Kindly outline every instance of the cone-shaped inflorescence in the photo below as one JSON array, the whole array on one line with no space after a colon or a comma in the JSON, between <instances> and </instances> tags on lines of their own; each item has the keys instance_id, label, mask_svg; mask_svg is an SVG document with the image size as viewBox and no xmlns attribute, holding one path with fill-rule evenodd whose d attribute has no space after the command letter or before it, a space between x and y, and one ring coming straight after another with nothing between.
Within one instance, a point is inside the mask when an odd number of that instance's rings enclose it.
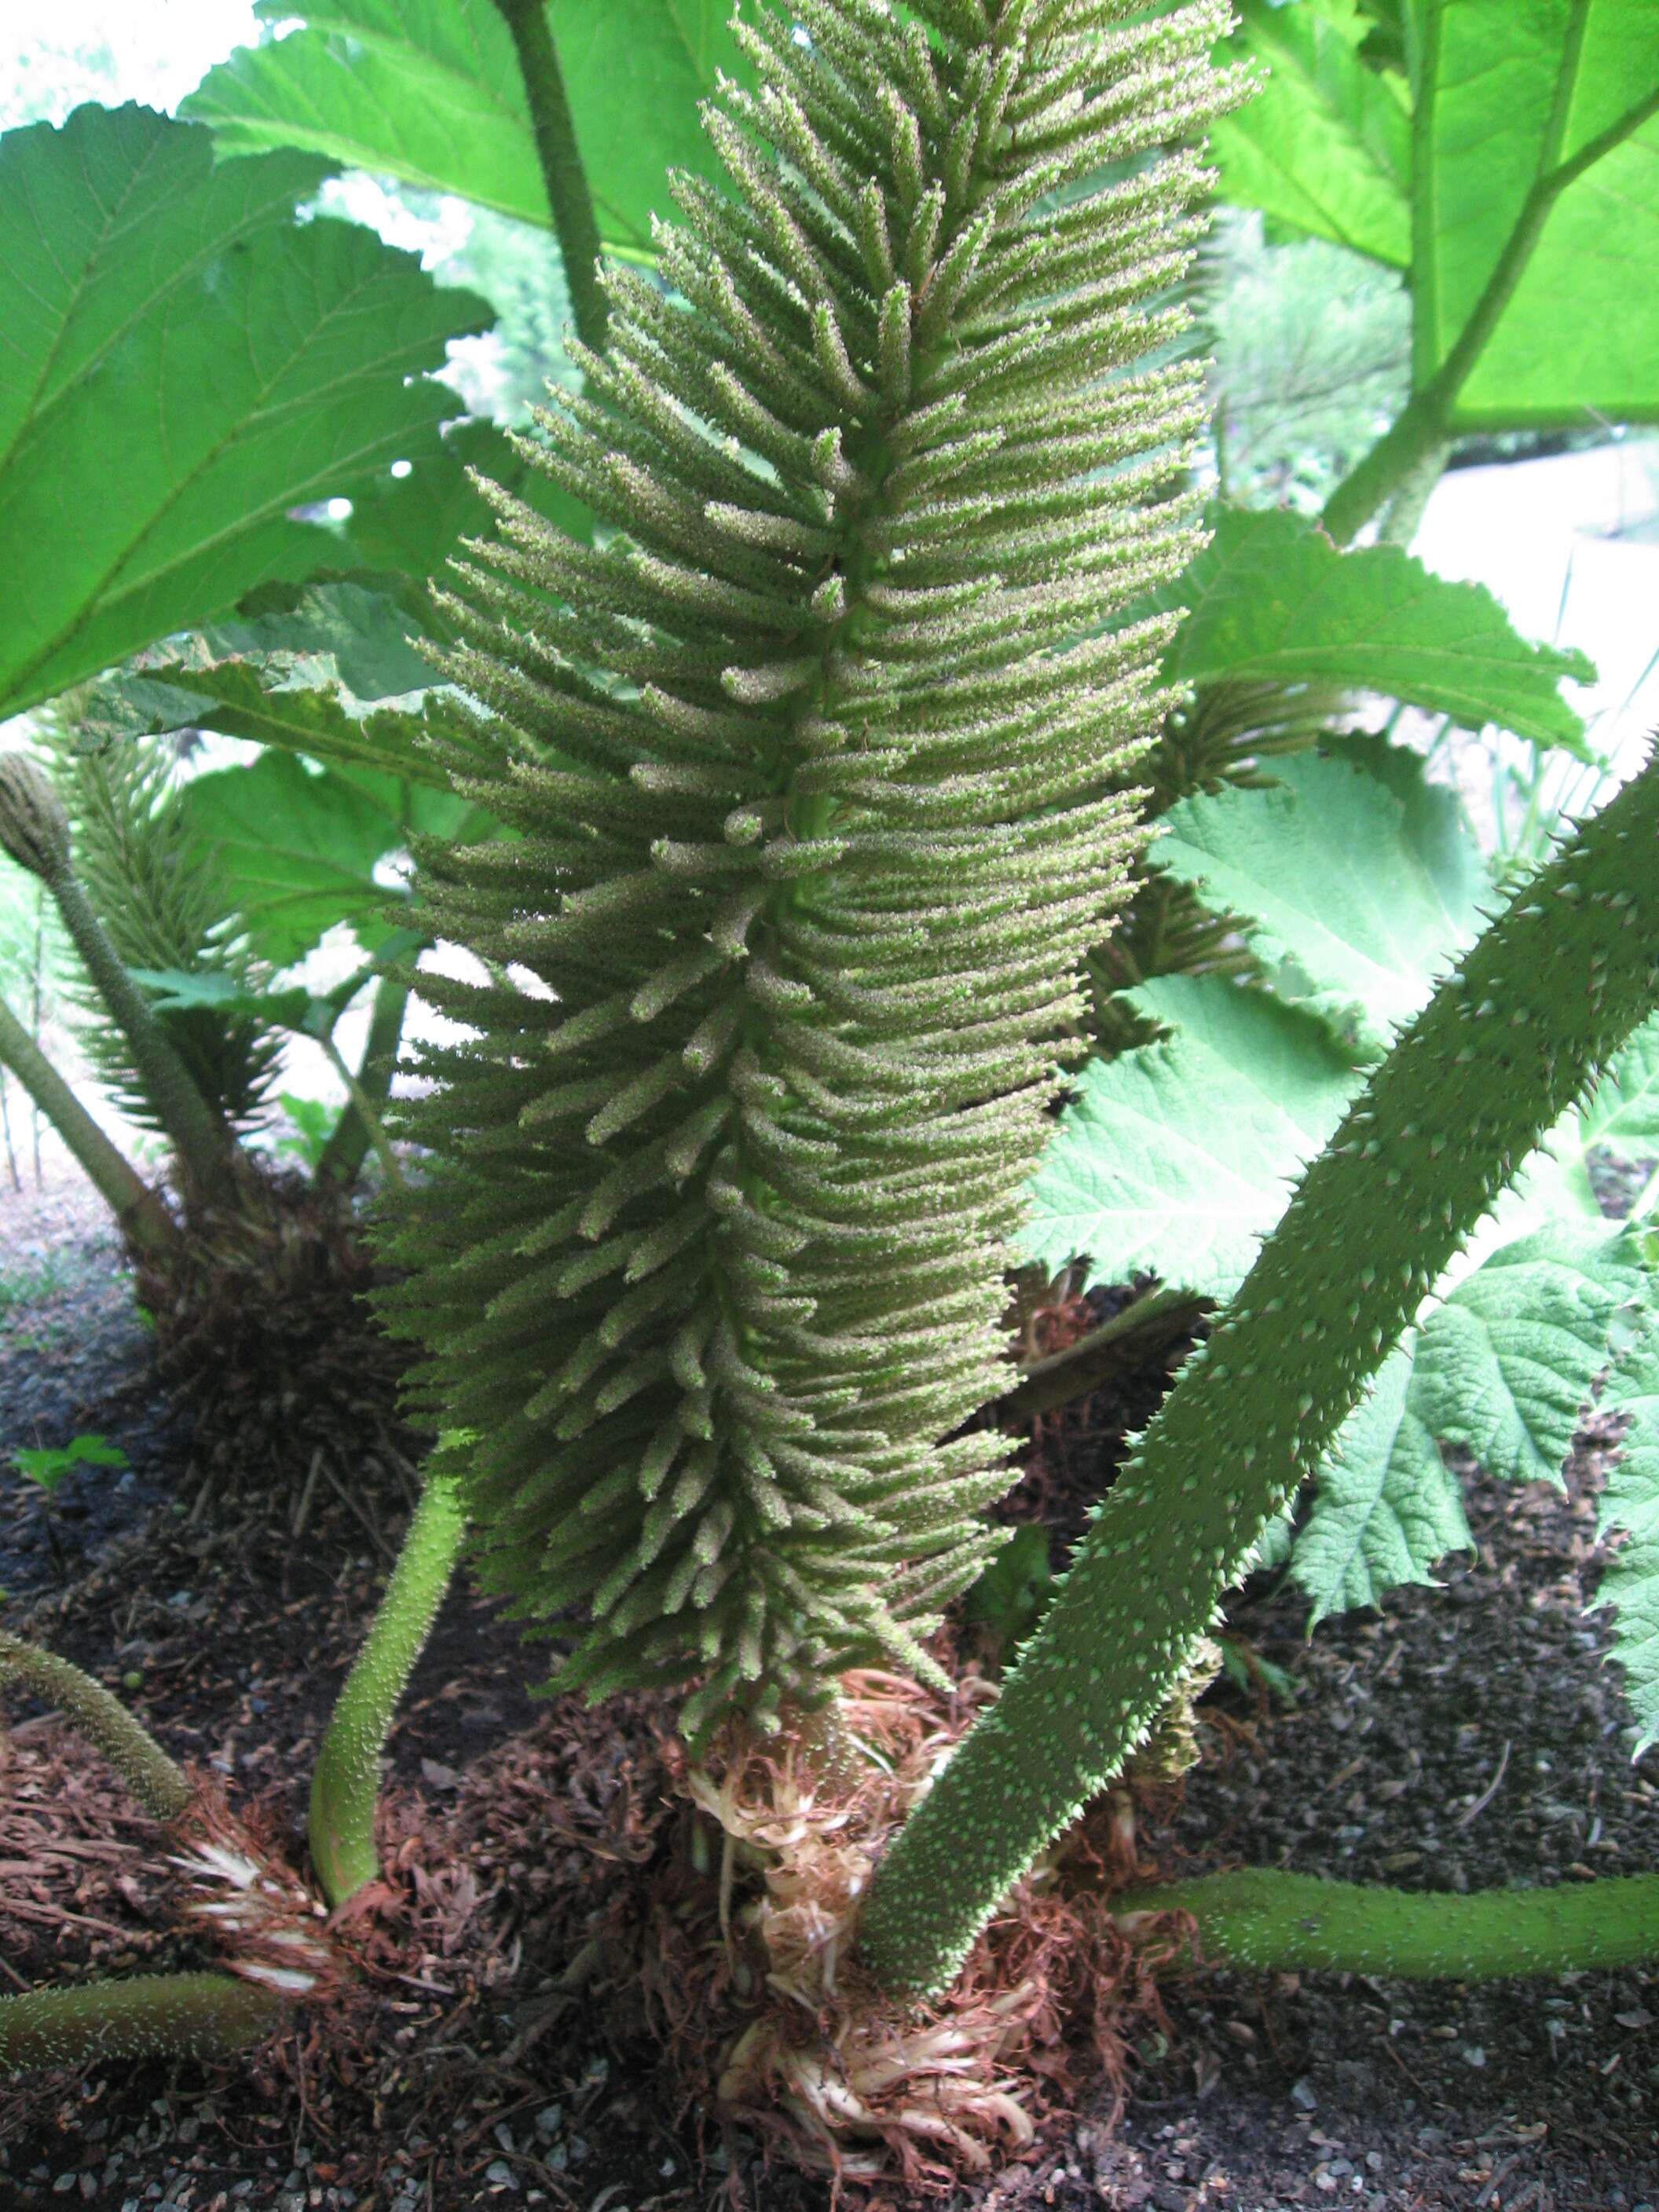
<instances>
[{"instance_id":1,"label":"cone-shaped inflorescence","mask_svg":"<svg viewBox=\"0 0 1659 2212\"><path fill-rule=\"evenodd\" d=\"M606 354L576 352L587 386L543 416L539 465L601 518L592 550L498 495L506 541L471 573L450 673L492 712L493 766L456 758L454 784L521 834L515 841L424 854L422 927L485 956L493 982L422 986L479 1036L428 1057L440 1084L410 1124L434 1163L393 1244L414 1274L390 1310L429 1347L427 1389L445 1426L471 1432L456 1462L495 1580L534 1616L580 1604L591 1626L556 1680L597 1694L646 1680L705 1679L683 1714L693 1735L722 1709L817 1701L839 1668L891 1656L926 1668L916 1639L979 1568L992 1541L975 1513L1008 1480L994 1434L951 1435L998 1387L1004 1248L1079 1019L1084 957L1122 896L1137 833L1125 770L1165 702L1154 688L1164 623L1108 626L1193 546L1181 461L1202 406L1194 367L1145 365L1181 322L1161 303L1192 244L1198 156L1152 150L1200 131L1228 91L1205 59L1225 10L1204 0L1150 21L1128 0L921 0L907 22L881 0L799 0L738 33L757 78L707 116L734 190L674 180L683 224L659 234L661 283L613 271Z\"/></svg>"},{"instance_id":2,"label":"cone-shaped inflorescence","mask_svg":"<svg viewBox=\"0 0 1659 2212\"><path fill-rule=\"evenodd\" d=\"M223 1200L233 1190L231 1131L206 1098L125 967L76 871L69 818L62 800L45 771L25 754L0 754L0 850L44 883L85 966L88 981L124 1036L157 1119L173 1146L183 1178L206 1196Z\"/></svg>"},{"instance_id":3,"label":"cone-shaped inflorescence","mask_svg":"<svg viewBox=\"0 0 1659 2212\"><path fill-rule=\"evenodd\" d=\"M1262 1531L1307 1478L1449 1260L1528 1154L1625 1036L1659 1003L1659 757L1656 757L1515 897L1395 1045L1305 1177L1224 1317L1191 1358L1095 1516L1042 1626L1022 1652L994 1710L976 1726L878 1871L860 1929L866 1958L884 1985L932 1990L945 1986L1006 1891L1122 1764L1163 1708L1223 1594L1249 1565Z\"/></svg>"},{"instance_id":4,"label":"cone-shaped inflorescence","mask_svg":"<svg viewBox=\"0 0 1659 2212\"><path fill-rule=\"evenodd\" d=\"M94 911L126 968L218 975L243 993L258 992L269 982L269 971L234 936L210 848L196 837L181 806L168 746L161 740L122 740L94 749L64 738L58 747L55 779L73 818L76 867ZM156 1012L156 1020L204 1097L230 1125L252 1128L267 1116L280 1054L280 1033L251 1018L200 1006ZM126 1117L147 1127L165 1130L142 1068L96 988L80 994L78 1040Z\"/></svg>"}]
</instances>

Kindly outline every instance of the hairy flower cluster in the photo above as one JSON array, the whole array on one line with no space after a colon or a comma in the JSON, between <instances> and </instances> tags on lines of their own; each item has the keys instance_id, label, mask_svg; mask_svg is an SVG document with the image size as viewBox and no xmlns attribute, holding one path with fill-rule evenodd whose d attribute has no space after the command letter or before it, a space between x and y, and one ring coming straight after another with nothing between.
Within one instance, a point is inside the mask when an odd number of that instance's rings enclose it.
<instances>
[{"instance_id":1,"label":"hairy flower cluster","mask_svg":"<svg viewBox=\"0 0 1659 2212\"><path fill-rule=\"evenodd\" d=\"M269 969L236 938L226 895L216 875L210 852L197 839L181 807L167 746L160 740L130 739L94 748L65 737L58 745L57 783L73 821L76 866L92 907L124 964L130 969L222 975L233 988L253 994L269 983ZM281 1054L281 1033L245 1015L228 1015L215 1006L158 1010L156 1021L207 1103L234 1127L254 1127L268 1117ZM161 1127L158 1109L127 1042L94 986L78 990L79 1040L125 1114L145 1127Z\"/></svg>"},{"instance_id":2,"label":"hairy flower cluster","mask_svg":"<svg viewBox=\"0 0 1659 2212\"><path fill-rule=\"evenodd\" d=\"M517 834L422 855L422 926L483 956L492 980L421 986L476 1035L427 1059L437 1085L410 1121L434 1162L391 1244L412 1273L388 1311L427 1347L423 1372L495 1583L541 1618L580 1607L586 1628L556 1680L598 1694L647 1680L703 1678L682 1714L691 1734L734 1704L764 1719L860 1662L930 1668L917 1642L993 1547L978 1511L1007 1486L1004 1443L963 1425L1000 1385L1005 1249L1079 1018L1084 957L1121 900L1139 836L1126 774L1166 702L1156 687L1165 620L1125 623L1129 603L1176 573L1194 543L1182 465L1203 405L1194 365L1145 365L1182 326L1168 299L1194 242L1198 157L1154 149L1200 131L1229 92L1205 59L1226 11L1206 0L1151 18L1127 0L920 0L905 21L883 0L800 0L738 33L754 76L706 115L732 189L675 178L681 225L659 232L659 279L612 270L607 353L574 349L586 385L541 415L536 463L599 519L590 546L497 493L502 537L467 571L450 675L485 708L484 747L453 757L453 784Z\"/></svg>"}]
</instances>

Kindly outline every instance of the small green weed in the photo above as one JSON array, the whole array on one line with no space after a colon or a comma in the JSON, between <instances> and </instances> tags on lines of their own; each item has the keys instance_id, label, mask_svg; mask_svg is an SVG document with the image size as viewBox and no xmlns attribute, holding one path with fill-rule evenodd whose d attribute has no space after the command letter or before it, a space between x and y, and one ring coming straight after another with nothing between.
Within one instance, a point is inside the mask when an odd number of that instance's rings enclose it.
<instances>
[{"instance_id":1,"label":"small green weed","mask_svg":"<svg viewBox=\"0 0 1659 2212\"><path fill-rule=\"evenodd\" d=\"M1265 1691L1279 1704L1290 1706L1297 1702L1297 1690L1295 1680L1287 1671L1265 1658L1254 1645L1237 1635L1223 1635L1218 1638L1223 1668L1231 1683L1247 1694L1256 1695Z\"/></svg>"},{"instance_id":2,"label":"small green weed","mask_svg":"<svg viewBox=\"0 0 1659 2212\"><path fill-rule=\"evenodd\" d=\"M15 1449L12 1455L13 1463L21 1474L40 1484L50 1497L53 1496L64 1474L77 1465L93 1465L123 1469L129 1465L125 1451L100 1434L78 1434L64 1447Z\"/></svg>"},{"instance_id":3,"label":"small green weed","mask_svg":"<svg viewBox=\"0 0 1659 2212\"><path fill-rule=\"evenodd\" d=\"M276 1139L274 1150L299 1158L309 1173L316 1174L326 1146L340 1115L341 1107L325 1100L309 1098L285 1091L279 1095L279 1103L290 1125L289 1130Z\"/></svg>"},{"instance_id":4,"label":"small green weed","mask_svg":"<svg viewBox=\"0 0 1659 2212\"><path fill-rule=\"evenodd\" d=\"M19 1261L15 1266L0 1270L0 1323L22 1309L56 1295L69 1286L72 1272L66 1256L59 1252L50 1251Z\"/></svg>"}]
</instances>

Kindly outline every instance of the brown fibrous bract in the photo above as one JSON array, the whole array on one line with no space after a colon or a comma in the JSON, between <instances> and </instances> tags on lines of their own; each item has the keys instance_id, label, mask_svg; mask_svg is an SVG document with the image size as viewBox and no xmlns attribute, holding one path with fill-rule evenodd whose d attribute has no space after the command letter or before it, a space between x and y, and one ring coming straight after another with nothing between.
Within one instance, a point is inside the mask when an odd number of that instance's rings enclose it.
<instances>
[{"instance_id":1,"label":"brown fibrous bract","mask_svg":"<svg viewBox=\"0 0 1659 2212\"><path fill-rule=\"evenodd\" d=\"M388 1987L441 1994L431 2031L456 2002L512 2021L507 2045L491 2033L492 2065L533 2079L532 2045L549 2029L563 2048L579 2021L654 2072L664 2106L696 2117L706 2148L740 2130L760 2139L769 2157L830 2176L838 2193L912 2199L1018 2156L1080 2095L1120 2102L1135 2046L1165 2027L1157 1979L1186 1949L1191 1923L1178 1914L1119 1929L1111 1899L1155 1870L1137 1862L1126 1793L1113 1792L1012 1892L945 1997L922 2005L876 1990L856 1953L857 1912L872 1871L898 1826L996 1690L969 1665L950 1698L869 1669L845 1676L835 1717L767 1740L731 1730L696 1759L673 1732L670 1701L636 1694L590 1711L571 1698L468 1771L449 1809L403 1789L388 1792L380 1826L385 1880L327 1914L275 1799L231 1808L217 1778L198 1770L191 1804L110 1871L149 1899L147 1915L208 1943L219 1965L293 2001L288 2027L252 2064L372 2081L385 2070L383 1998ZM94 1755L64 1743L76 1767Z\"/></svg>"},{"instance_id":2,"label":"brown fibrous bract","mask_svg":"<svg viewBox=\"0 0 1659 2212\"><path fill-rule=\"evenodd\" d=\"M209 1936L228 1970L292 2002L316 2004L339 2001L352 1976L350 1964L327 1922L326 1909L301 1871L293 1864L279 1824L266 1807L256 1802L244 1814L233 1810L218 1779L197 1770L192 1801L170 1825L168 1862L185 1879L177 1909L181 1924Z\"/></svg>"},{"instance_id":3,"label":"brown fibrous bract","mask_svg":"<svg viewBox=\"0 0 1659 2212\"><path fill-rule=\"evenodd\" d=\"M407 1354L381 1330L366 1296L383 1278L349 1192L246 1158L238 1164L237 1204L216 1207L185 1192L181 1207L186 1232L171 1255L133 1254L136 1293L155 1322L158 1372L175 1406L191 1423L191 1465L210 1491L301 1493L319 1452L358 1489L368 1459L417 1462L421 1449L398 1405L398 1387ZM378 1451L364 1452L365 1434L378 1440Z\"/></svg>"},{"instance_id":4,"label":"brown fibrous bract","mask_svg":"<svg viewBox=\"0 0 1659 2212\"><path fill-rule=\"evenodd\" d=\"M790 2162L866 2188L943 2189L1032 2145L1042 2119L1085 2086L1121 2100L1128 2051L1163 2022L1156 1974L1184 1945L1184 1919L1123 1936L1112 1917L1111 1892L1136 1879L1132 1828L1109 1799L1014 1890L946 1996L925 2004L891 1998L876 1987L857 1954L858 1909L881 1853L996 1688L970 1670L947 1698L898 1674L861 1669L844 1676L833 1718L770 1740L731 1731L700 1759L665 1734L658 1743L665 1776L680 1806L670 1846L635 1873L642 1888L633 1911L608 1910L587 1980L620 2001L631 1996L681 2102L751 2130Z\"/></svg>"}]
</instances>

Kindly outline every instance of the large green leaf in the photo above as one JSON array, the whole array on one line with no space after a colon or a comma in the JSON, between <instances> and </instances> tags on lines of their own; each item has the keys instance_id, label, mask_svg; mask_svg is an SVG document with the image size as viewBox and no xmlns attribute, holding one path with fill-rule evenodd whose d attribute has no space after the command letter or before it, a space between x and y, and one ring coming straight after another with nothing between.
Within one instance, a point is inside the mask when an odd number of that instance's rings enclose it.
<instances>
[{"instance_id":1,"label":"large green leaf","mask_svg":"<svg viewBox=\"0 0 1659 2212\"><path fill-rule=\"evenodd\" d=\"M1310 1626L1329 1614L1378 1602L1386 1591L1402 1583L1430 1582L1434 1565L1447 1553L1472 1545L1458 1484L1440 1457L1432 1433L1413 1403L1413 1338L1408 1337L1380 1368L1370 1392L1346 1422L1319 1474L1318 1490L1307 1522L1294 1540L1291 1574L1314 1602Z\"/></svg>"},{"instance_id":2,"label":"large green leaf","mask_svg":"<svg viewBox=\"0 0 1659 2212\"><path fill-rule=\"evenodd\" d=\"M270 985L263 989L251 988L224 971L133 969L132 975L150 994L158 1012L210 1012L221 1018L242 1018L317 1039L331 1038L343 1012L377 970L367 966L349 975L328 993L314 993L303 984ZM393 931L379 944L378 960L381 969L419 955L424 941L416 930Z\"/></svg>"},{"instance_id":3,"label":"large green leaf","mask_svg":"<svg viewBox=\"0 0 1659 2212\"><path fill-rule=\"evenodd\" d=\"M1170 681L1198 684L1226 678L1332 684L1373 691L1447 715L1470 729L1495 722L1523 737L1583 751L1583 724L1559 695L1560 680L1593 681L1595 671L1583 654L1522 641L1498 602L1484 586L1435 577L1418 560L1394 545L1340 551L1316 523L1287 511L1221 508L1213 514L1212 541L1158 600L1190 610L1165 659Z\"/></svg>"},{"instance_id":4,"label":"large green leaf","mask_svg":"<svg viewBox=\"0 0 1659 2212\"><path fill-rule=\"evenodd\" d=\"M276 689L262 682L259 672L245 661L228 660L204 669L173 665L123 680L119 690L122 719L108 722L125 736L149 735L187 728L204 730L305 756L328 765L369 769L436 789L448 789L448 774L428 757L419 742L423 736L441 735L453 743L467 743L472 728L451 694L428 694L417 713L385 708L358 717L349 711L336 688Z\"/></svg>"},{"instance_id":5,"label":"large green leaf","mask_svg":"<svg viewBox=\"0 0 1659 2212\"><path fill-rule=\"evenodd\" d=\"M1361 64L1356 52L1370 27L1352 0L1316 0L1316 4L1282 5L1269 0L1240 0L1241 29L1223 52L1266 71L1265 90L1211 129L1210 150L1220 170L1222 194L1234 204L1259 208L1271 218L1404 268L1410 252L1410 118L1402 85Z\"/></svg>"},{"instance_id":6,"label":"large green leaf","mask_svg":"<svg viewBox=\"0 0 1659 2212\"><path fill-rule=\"evenodd\" d=\"M145 110L83 108L59 130L35 125L0 138L0 564L6 599L0 633L0 714L14 712L89 676L161 636L223 614L249 589L271 578L301 579L339 556L330 532L289 518L289 509L351 492L394 460L431 450L455 397L422 373L441 365L449 337L489 325L490 310L471 294L436 289L415 262L355 225L291 220L294 200L318 181L319 164L289 155L215 168L210 134Z\"/></svg>"},{"instance_id":7,"label":"large green leaf","mask_svg":"<svg viewBox=\"0 0 1659 2212\"><path fill-rule=\"evenodd\" d=\"M1398 1583L1427 1582L1442 1556L1470 1543L1457 1480L1445 1468L1438 1443L1468 1445L1488 1473L1510 1479L1558 1480L1596 1376L1607 1364L1616 1316L1641 1300L1646 1279L1632 1238L1619 1229L1569 1219L1549 1220L1489 1254L1389 1356L1372 1395L1350 1418L1319 1473L1317 1492L1307 1523L1293 1540L1292 1575L1314 1601L1312 1619L1376 1601Z\"/></svg>"},{"instance_id":8,"label":"large green leaf","mask_svg":"<svg viewBox=\"0 0 1659 2212\"><path fill-rule=\"evenodd\" d=\"M1625 1669L1627 1696L1638 1721L1638 1753L1659 1741L1659 1326L1650 1326L1636 1336L1614 1364L1601 1399L1601 1410L1629 1417L1618 1456L1609 1471L1601 1504L1600 1534L1625 1531L1626 1540L1601 1578L1594 1603L1616 1607L1613 1653Z\"/></svg>"},{"instance_id":9,"label":"large green leaf","mask_svg":"<svg viewBox=\"0 0 1659 2212\"><path fill-rule=\"evenodd\" d=\"M1511 1479L1559 1481L1583 1408L1608 1356L1609 1329L1614 1313L1640 1293L1641 1270L1629 1237L1620 1231L1556 1221L1497 1251L1437 1307L1422 1329L1413 1392L1413 1407L1438 1438L1469 1447L1487 1473Z\"/></svg>"},{"instance_id":10,"label":"large green leaf","mask_svg":"<svg viewBox=\"0 0 1659 2212\"><path fill-rule=\"evenodd\" d=\"M1341 1061L1320 1025L1263 993L1214 976L1158 978L1124 995L1139 1013L1175 1030L1170 1038L1090 1064L1033 1180L1021 1251L1054 1271L1087 1255L1092 1281L1121 1281L1144 1269L1190 1291L1224 1298L1234 1293L1288 1199L1288 1182L1325 1141L1360 1079Z\"/></svg>"},{"instance_id":11,"label":"large green leaf","mask_svg":"<svg viewBox=\"0 0 1659 2212\"><path fill-rule=\"evenodd\" d=\"M525 458L525 453L491 422L471 417L451 426L429 453L380 473L354 491L351 516L340 532L340 555L363 566L325 572L305 584L270 583L244 596L235 612L179 640L165 657L202 671L225 659L252 656L269 684L325 689L337 683L360 703L425 690L440 679L428 650L453 640L453 627L434 600L428 580L443 583L450 556L464 555L465 539L493 533L495 513L468 474L475 468L519 495L571 537L589 538L592 516ZM188 714L172 723L156 720L156 696L147 690L143 724L151 730L191 726Z\"/></svg>"},{"instance_id":12,"label":"large green leaf","mask_svg":"<svg viewBox=\"0 0 1659 2212\"><path fill-rule=\"evenodd\" d=\"M356 700L367 702L428 690L438 679L433 663L420 649L428 625L412 611L425 596L425 586L408 578L362 571L300 586L274 586L245 598L236 615L199 633L199 643L212 661L252 655L272 682L289 680L281 670L303 679L313 672L324 685L337 680Z\"/></svg>"},{"instance_id":13,"label":"large green leaf","mask_svg":"<svg viewBox=\"0 0 1659 2212\"><path fill-rule=\"evenodd\" d=\"M1358 1059L1375 1059L1402 1022L1426 1002L1437 975L1480 930L1477 896L1486 885L1471 840L1449 834L1446 816L1456 809L1450 795L1425 786L1415 761L1381 755L1387 775L1373 772L1363 747L1355 760L1305 753L1274 759L1272 786L1189 796L1163 817L1170 833L1152 848L1157 864L1193 886L1210 907L1238 915L1251 931L1252 947L1279 995L1316 1013Z\"/></svg>"},{"instance_id":14,"label":"large green leaf","mask_svg":"<svg viewBox=\"0 0 1659 2212\"><path fill-rule=\"evenodd\" d=\"M1336 1051L1326 1027L1261 991L1216 975L1160 977L1122 995L1130 1009L1174 1034L1088 1066L1033 1178L1021 1252L1053 1271L1087 1255L1091 1281L1121 1280L1144 1268L1188 1291L1222 1298L1234 1291L1288 1200L1294 1177L1325 1141L1361 1079ZM1443 1300L1502 1254L1511 1287L1524 1279L1514 1262L1535 1237L1554 1255L1548 1265L1597 1306L1628 1294L1638 1279L1626 1234L1603 1220L1584 1173L1576 1115L1570 1109L1503 1194L1436 1287ZM1483 1288L1474 1302L1477 1315L1502 1302ZM1482 1392L1492 1386L1495 1369L1476 1376Z\"/></svg>"},{"instance_id":15,"label":"large green leaf","mask_svg":"<svg viewBox=\"0 0 1659 2212\"><path fill-rule=\"evenodd\" d=\"M1659 263L1659 8L1634 0L1420 0L1418 210L1413 266L1415 381L1426 384L1456 343L1526 210L1551 177L1571 177L1553 203L1516 286L1461 391L1453 420L1462 427L1659 419L1659 294L1649 275Z\"/></svg>"},{"instance_id":16,"label":"large green leaf","mask_svg":"<svg viewBox=\"0 0 1659 2212\"><path fill-rule=\"evenodd\" d=\"M377 864L406 843L410 826L448 827L453 811L436 823L412 822L414 787L373 771L338 769L313 772L291 754L271 751L251 764L203 775L186 787L181 803L192 831L208 849L255 951L278 968L303 958L331 927L347 921L367 949L374 950L395 926L386 917L400 892L376 878Z\"/></svg>"},{"instance_id":17,"label":"large green leaf","mask_svg":"<svg viewBox=\"0 0 1659 2212\"><path fill-rule=\"evenodd\" d=\"M1457 343L1507 253L1520 271L1455 399L1452 427L1577 426L1594 419L1659 421L1659 297L1644 274L1659 262L1659 8L1634 0L1413 0L1415 112L1407 123L1401 78L1368 69L1356 56L1362 13L1348 0L1243 0L1243 28L1231 51L1251 57L1270 71L1267 93L1214 129L1226 198L1396 265L1409 264L1413 304L1415 383L1426 386Z\"/></svg>"},{"instance_id":18,"label":"large green leaf","mask_svg":"<svg viewBox=\"0 0 1659 2212\"><path fill-rule=\"evenodd\" d=\"M551 221L513 44L494 0L259 0L256 12L267 21L302 24L271 44L239 49L186 100L182 112L214 126L225 153L246 153L281 145L300 146L339 162L465 197L511 216L547 227ZM714 90L716 70L741 79L750 75L730 33L731 0L553 0L550 19L582 158L605 242L642 255L652 251L651 216L670 214L664 172L672 164L713 175L716 165L698 118L697 102Z\"/></svg>"},{"instance_id":19,"label":"large green leaf","mask_svg":"<svg viewBox=\"0 0 1659 2212\"><path fill-rule=\"evenodd\" d=\"M331 1035L342 1011L334 1000L311 993L301 984L257 990L241 984L223 971L204 973L186 970L135 969L130 972L150 995L155 1010L162 1013L210 1012L221 1018L257 1020L273 1027L319 1038Z\"/></svg>"},{"instance_id":20,"label":"large green leaf","mask_svg":"<svg viewBox=\"0 0 1659 2212\"><path fill-rule=\"evenodd\" d=\"M373 480L356 498L343 534L351 551L367 568L442 580L445 563L463 550L463 540L492 535L495 512L472 480L472 471L519 495L568 536L586 540L592 535L592 515L570 495L529 461L523 448L491 422L473 417L450 426L438 448L393 477L388 472Z\"/></svg>"}]
</instances>

